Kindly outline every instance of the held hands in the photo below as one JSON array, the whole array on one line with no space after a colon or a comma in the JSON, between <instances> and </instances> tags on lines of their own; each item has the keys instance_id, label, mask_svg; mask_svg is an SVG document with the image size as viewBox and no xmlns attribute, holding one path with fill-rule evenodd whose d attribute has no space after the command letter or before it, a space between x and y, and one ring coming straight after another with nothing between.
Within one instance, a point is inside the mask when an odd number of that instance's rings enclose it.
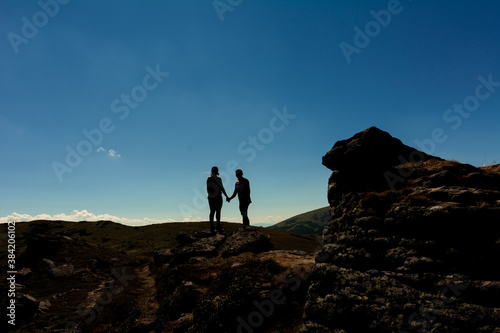
<instances>
[{"instance_id":1,"label":"held hands","mask_svg":"<svg viewBox=\"0 0 500 333\"><path fill-rule=\"evenodd\" d=\"M226 201L229 203L231 200L229 197L226 197Z\"/></svg>"}]
</instances>

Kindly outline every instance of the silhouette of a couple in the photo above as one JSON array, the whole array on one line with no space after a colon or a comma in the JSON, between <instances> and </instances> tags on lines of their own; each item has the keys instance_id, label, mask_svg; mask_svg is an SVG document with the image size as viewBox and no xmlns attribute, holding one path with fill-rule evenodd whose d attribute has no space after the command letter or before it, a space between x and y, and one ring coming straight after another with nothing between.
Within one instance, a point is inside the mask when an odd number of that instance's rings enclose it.
<instances>
[{"instance_id":1,"label":"silhouette of a couple","mask_svg":"<svg viewBox=\"0 0 500 333\"><path fill-rule=\"evenodd\" d=\"M243 177L243 172L240 168L235 171L237 179L234 192L230 197L227 194L220 178L218 169L215 165L211 170L211 174L207 180L207 188L210 211L209 220L210 218L210 228L212 233L215 233L214 220L214 214L217 222L217 229L221 234L223 230L220 223L221 214L221 210L223 203L222 193L225 196L228 203L238 195L239 203L239 207L243 220L243 224L248 226L250 222L248 216L248 208L251 202L250 193L250 185L248 180Z\"/></svg>"}]
</instances>

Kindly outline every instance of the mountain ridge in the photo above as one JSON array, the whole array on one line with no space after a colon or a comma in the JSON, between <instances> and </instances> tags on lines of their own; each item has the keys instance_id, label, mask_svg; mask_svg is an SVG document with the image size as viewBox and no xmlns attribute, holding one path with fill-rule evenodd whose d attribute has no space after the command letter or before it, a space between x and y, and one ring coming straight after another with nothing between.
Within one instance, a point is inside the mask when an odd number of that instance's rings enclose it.
<instances>
[{"instance_id":1,"label":"mountain ridge","mask_svg":"<svg viewBox=\"0 0 500 333\"><path fill-rule=\"evenodd\" d=\"M294 233L308 235L314 234L317 235L321 235L325 226L330 222L331 218L329 214L329 206L327 206L299 214L291 217L283 221L269 227L268 228L287 231Z\"/></svg>"}]
</instances>

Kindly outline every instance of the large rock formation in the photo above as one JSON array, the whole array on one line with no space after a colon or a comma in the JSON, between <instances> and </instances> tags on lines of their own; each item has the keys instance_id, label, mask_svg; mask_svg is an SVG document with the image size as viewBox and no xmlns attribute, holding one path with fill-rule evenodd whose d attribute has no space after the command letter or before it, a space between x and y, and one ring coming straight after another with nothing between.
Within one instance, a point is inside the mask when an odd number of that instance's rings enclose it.
<instances>
[{"instance_id":1,"label":"large rock formation","mask_svg":"<svg viewBox=\"0 0 500 333\"><path fill-rule=\"evenodd\" d=\"M323 159L323 164L333 171L329 181L328 196L332 221L324 230L322 250L317 254L306 306L304 332L487 332L500 331L500 286L498 268L498 259L500 255L500 165L479 168L433 157L405 145L385 132L373 127L355 135L350 139L337 142Z\"/></svg>"}]
</instances>

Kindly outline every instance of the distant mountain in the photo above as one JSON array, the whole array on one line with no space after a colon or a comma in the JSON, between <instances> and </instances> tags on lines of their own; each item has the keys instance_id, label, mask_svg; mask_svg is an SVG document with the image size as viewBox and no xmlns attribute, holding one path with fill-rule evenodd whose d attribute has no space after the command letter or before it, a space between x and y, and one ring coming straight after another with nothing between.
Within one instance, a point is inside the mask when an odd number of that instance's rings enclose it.
<instances>
[{"instance_id":1,"label":"distant mountain","mask_svg":"<svg viewBox=\"0 0 500 333\"><path fill-rule=\"evenodd\" d=\"M318 209L294 216L268 228L280 230L287 231L298 234L322 234L324 228L331 220L329 213L329 207L325 207Z\"/></svg>"}]
</instances>

